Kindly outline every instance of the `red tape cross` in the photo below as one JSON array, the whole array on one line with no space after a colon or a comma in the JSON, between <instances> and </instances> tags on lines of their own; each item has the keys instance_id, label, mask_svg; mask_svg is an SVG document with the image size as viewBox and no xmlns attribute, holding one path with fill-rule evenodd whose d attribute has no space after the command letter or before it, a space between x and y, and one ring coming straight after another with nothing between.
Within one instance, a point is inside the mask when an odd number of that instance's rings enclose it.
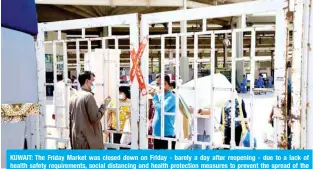
<instances>
[{"instance_id":1,"label":"red tape cross","mask_svg":"<svg viewBox=\"0 0 313 169\"><path fill-rule=\"evenodd\" d=\"M140 68L140 63L143 52L145 47L147 43L147 38L144 38L142 42L140 44L137 53L136 53L134 48L132 49L130 53L133 65L130 71L130 80L133 84L134 77L136 76L139 84L140 89L142 93L142 95L146 95L147 93L146 87L143 76L142 72Z\"/></svg>"}]
</instances>

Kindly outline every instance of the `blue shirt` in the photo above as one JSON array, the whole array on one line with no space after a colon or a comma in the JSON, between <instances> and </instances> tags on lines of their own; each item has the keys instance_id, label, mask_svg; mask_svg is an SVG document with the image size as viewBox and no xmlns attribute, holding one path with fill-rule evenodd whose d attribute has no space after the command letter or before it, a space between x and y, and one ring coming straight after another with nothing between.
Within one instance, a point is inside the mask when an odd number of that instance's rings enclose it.
<instances>
[{"instance_id":1,"label":"blue shirt","mask_svg":"<svg viewBox=\"0 0 313 169\"><path fill-rule=\"evenodd\" d=\"M242 83L242 85L245 85L243 86L247 85L247 79L245 78L243 78Z\"/></svg>"},{"instance_id":2,"label":"blue shirt","mask_svg":"<svg viewBox=\"0 0 313 169\"><path fill-rule=\"evenodd\" d=\"M262 88L264 85L264 81L262 77L259 77L257 81L257 86L258 88Z\"/></svg>"},{"instance_id":3,"label":"blue shirt","mask_svg":"<svg viewBox=\"0 0 313 169\"><path fill-rule=\"evenodd\" d=\"M153 104L155 108L155 113L153 119L153 132L154 136L161 136L161 100L157 94L153 96ZM164 104L164 112L167 113L171 113L175 114L176 110L176 98L175 93L174 95L172 91L169 91L164 94L165 95ZM175 136L175 130L174 126L175 122L175 116L164 115L164 136L166 137L170 137Z\"/></svg>"}]
</instances>

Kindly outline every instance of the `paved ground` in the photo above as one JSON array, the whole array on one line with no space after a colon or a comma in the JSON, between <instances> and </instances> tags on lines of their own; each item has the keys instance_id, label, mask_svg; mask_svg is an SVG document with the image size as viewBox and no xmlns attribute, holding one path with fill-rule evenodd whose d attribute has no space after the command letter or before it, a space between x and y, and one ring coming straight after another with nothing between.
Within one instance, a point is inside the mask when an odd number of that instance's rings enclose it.
<instances>
[{"instance_id":1,"label":"paved ground","mask_svg":"<svg viewBox=\"0 0 313 169\"><path fill-rule=\"evenodd\" d=\"M265 95L257 95L256 94L254 104L255 102L254 113L254 130L255 136L257 140L257 147L261 149L268 147L262 142L264 141L263 137L266 129L269 124L268 123L269 115L271 111L273 103L273 95L272 93L268 93ZM47 125L55 125L55 121L52 119L53 109L53 103L52 98L48 98L47 107L47 114L46 118ZM248 116L251 116L251 108L250 104L251 102L250 95L248 94L240 94L240 95L244 100L246 104L246 108L247 110ZM50 149L55 149L56 147L56 142L53 140L48 140L47 142L49 150ZM55 136L55 138L58 134L57 130L53 129L48 129L48 134L52 134L47 136Z\"/></svg>"}]
</instances>

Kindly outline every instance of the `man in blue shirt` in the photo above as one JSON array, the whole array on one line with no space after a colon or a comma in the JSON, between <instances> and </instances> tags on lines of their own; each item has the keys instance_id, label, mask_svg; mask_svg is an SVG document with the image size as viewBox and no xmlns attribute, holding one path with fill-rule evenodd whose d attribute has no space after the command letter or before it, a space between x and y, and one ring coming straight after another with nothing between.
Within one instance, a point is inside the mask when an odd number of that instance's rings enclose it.
<instances>
[{"instance_id":1,"label":"man in blue shirt","mask_svg":"<svg viewBox=\"0 0 313 169\"><path fill-rule=\"evenodd\" d=\"M247 86L247 77L246 79L245 75L243 75L243 79L240 86L241 89L240 89L242 93L246 93L247 91L246 84Z\"/></svg>"},{"instance_id":2,"label":"man in blue shirt","mask_svg":"<svg viewBox=\"0 0 313 169\"><path fill-rule=\"evenodd\" d=\"M167 74L164 77L164 113L170 113L175 114L176 110L176 99L175 94L169 89L171 89L170 82L170 78ZM159 137L161 136L161 95L152 93L153 97L153 103L155 110L155 112L153 120L153 135ZM164 121L163 127L164 131L164 137L175 138L176 134L175 133L175 116L163 115ZM154 149L168 149L168 141L166 140L162 140L154 139ZM156 81L157 86L161 86L161 78L157 76L157 83ZM172 149L175 149L175 142L173 142L172 145Z\"/></svg>"},{"instance_id":3,"label":"man in blue shirt","mask_svg":"<svg viewBox=\"0 0 313 169\"><path fill-rule=\"evenodd\" d=\"M264 86L264 80L262 75L260 72L259 77L257 81L257 88L263 88Z\"/></svg>"}]
</instances>

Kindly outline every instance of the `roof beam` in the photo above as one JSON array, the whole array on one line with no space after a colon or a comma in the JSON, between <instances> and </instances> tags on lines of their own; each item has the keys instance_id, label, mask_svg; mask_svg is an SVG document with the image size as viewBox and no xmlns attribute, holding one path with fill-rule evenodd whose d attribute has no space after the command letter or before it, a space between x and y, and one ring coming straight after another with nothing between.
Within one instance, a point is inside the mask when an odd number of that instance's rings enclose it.
<instances>
[{"instance_id":1,"label":"roof beam","mask_svg":"<svg viewBox=\"0 0 313 169\"><path fill-rule=\"evenodd\" d=\"M92 10L88 9L88 7L84 6L73 6L76 8L84 12L85 13L86 13L94 17L97 17L97 14L90 11Z\"/></svg>"},{"instance_id":2,"label":"roof beam","mask_svg":"<svg viewBox=\"0 0 313 169\"><path fill-rule=\"evenodd\" d=\"M85 13L85 12L73 7L74 6L59 5L55 5L59 8L70 12L75 13L82 16L87 18L92 17L93 17L93 16L87 13Z\"/></svg>"},{"instance_id":3,"label":"roof beam","mask_svg":"<svg viewBox=\"0 0 313 169\"><path fill-rule=\"evenodd\" d=\"M211 6L213 5L201 3L193 1L189 1L189 0L187 2L187 7L190 8L198 8Z\"/></svg>"},{"instance_id":4,"label":"roof beam","mask_svg":"<svg viewBox=\"0 0 313 169\"><path fill-rule=\"evenodd\" d=\"M184 0L148 0L150 1L144 0L35 0L36 4L44 4L65 5L81 5L102 6L140 6L159 7L183 7L184 3ZM191 1L187 1L187 7L190 8L194 8L212 6L208 4Z\"/></svg>"},{"instance_id":5,"label":"roof beam","mask_svg":"<svg viewBox=\"0 0 313 169\"><path fill-rule=\"evenodd\" d=\"M99 16L103 16L103 15L99 9L98 6L92 6L92 7L94 10L98 15Z\"/></svg>"}]
</instances>

